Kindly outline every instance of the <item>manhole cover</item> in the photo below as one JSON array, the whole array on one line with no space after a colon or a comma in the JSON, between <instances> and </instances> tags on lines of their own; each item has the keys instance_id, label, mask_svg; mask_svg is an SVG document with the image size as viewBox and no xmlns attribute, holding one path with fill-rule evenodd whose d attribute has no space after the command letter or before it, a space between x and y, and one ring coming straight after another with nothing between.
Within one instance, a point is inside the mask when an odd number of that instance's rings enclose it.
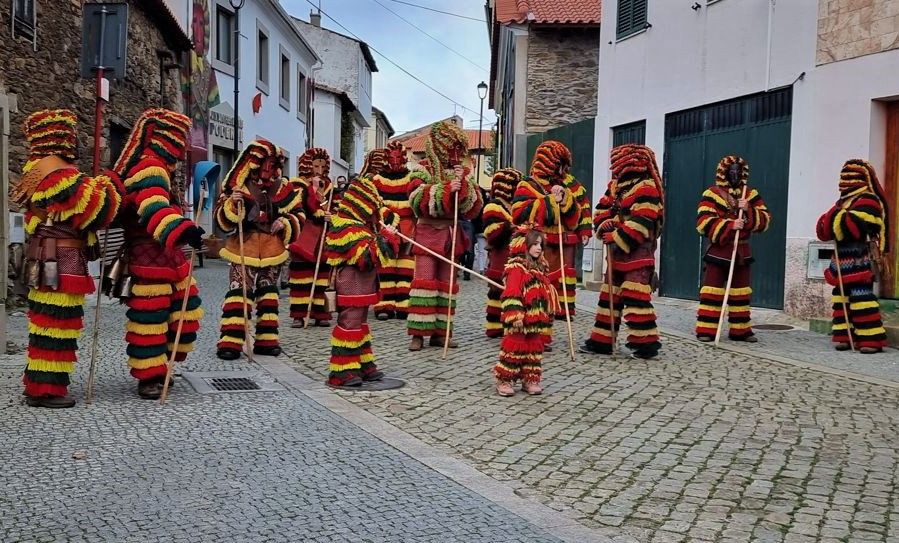
<instances>
[{"instance_id":1,"label":"manhole cover","mask_svg":"<svg viewBox=\"0 0 899 543\"><path fill-rule=\"evenodd\" d=\"M760 324L756 325L753 325L753 328L757 330L776 331L787 331L796 329L794 326L781 324Z\"/></svg>"},{"instance_id":2,"label":"manhole cover","mask_svg":"<svg viewBox=\"0 0 899 543\"><path fill-rule=\"evenodd\" d=\"M224 371L222 372L183 372L182 378L189 382L196 392L203 394L224 393L236 393L278 391L286 390L283 386L274 381L272 377L266 374L257 372Z\"/></svg>"},{"instance_id":3,"label":"manhole cover","mask_svg":"<svg viewBox=\"0 0 899 543\"><path fill-rule=\"evenodd\" d=\"M241 391L246 391L259 390L260 388L258 384L250 378L242 377L238 378L209 378L205 379L209 385L218 391L228 392Z\"/></svg>"},{"instance_id":4,"label":"manhole cover","mask_svg":"<svg viewBox=\"0 0 899 543\"><path fill-rule=\"evenodd\" d=\"M386 377L379 381L365 382L360 386L350 387L328 385L329 387L334 389L354 392L370 392L388 390L401 388L405 385L405 381L394 378Z\"/></svg>"}]
</instances>

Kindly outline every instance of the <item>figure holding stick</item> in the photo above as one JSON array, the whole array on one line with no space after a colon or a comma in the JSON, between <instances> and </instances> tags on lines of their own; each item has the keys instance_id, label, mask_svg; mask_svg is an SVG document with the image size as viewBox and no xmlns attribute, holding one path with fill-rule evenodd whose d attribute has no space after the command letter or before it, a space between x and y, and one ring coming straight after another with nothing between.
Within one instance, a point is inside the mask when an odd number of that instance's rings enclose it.
<instances>
[{"instance_id":1,"label":"figure holding stick","mask_svg":"<svg viewBox=\"0 0 899 543\"><path fill-rule=\"evenodd\" d=\"M330 224L330 213L327 213L324 220L324 225L318 243L314 269L313 277L318 277L322 259L327 234ZM312 281L311 288L306 312L307 316L313 314L313 304L315 297L317 281ZM331 210L335 190L329 192L326 209ZM303 329L307 328L311 319L307 318L303 320Z\"/></svg>"},{"instance_id":2,"label":"figure holding stick","mask_svg":"<svg viewBox=\"0 0 899 543\"><path fill-rule=\"evenodd\" d=\"M715 347L719 345L721 334L723 327L723 313L728 310L728 302L731 289L740 241L741 230L745 226L744 213L745 208L741 205L739 209L736 223L734 227L735 232L734 234L733 251L731 256L728 274L720 312L719 314L717 328L715 338ZM744 184L741 196L740 201L745 203L748 187Z\"/></svg>"}]
</instances>

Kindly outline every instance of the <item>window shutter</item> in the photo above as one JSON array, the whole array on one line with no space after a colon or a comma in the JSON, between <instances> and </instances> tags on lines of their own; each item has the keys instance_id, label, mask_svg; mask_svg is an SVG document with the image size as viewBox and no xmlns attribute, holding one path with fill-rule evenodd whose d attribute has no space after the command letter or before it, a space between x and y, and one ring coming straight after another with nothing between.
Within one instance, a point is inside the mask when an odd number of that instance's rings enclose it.
<instances>
[{"instance_id":1,"label":"window shutter","mask_svg":"<svg viewBox=\"0 0 899 543\"><path fill-rule=\"evenodd\" d=\"M634 32L643 29L647 21L647 8L648 0L632 0L632 19L631 23L632 25L631 30Z\"/></svg>"},{"instance_id":2,"label":"window shutter","mask_svg":"<svg viewBox=\"0 0 899 543\"><path fill-rule=\"evenodd\" d=\"M634 0L618 0L617 27L616 33L619 38L629 33L632 25L632 15Z\"/></svg>"}]
</instances>

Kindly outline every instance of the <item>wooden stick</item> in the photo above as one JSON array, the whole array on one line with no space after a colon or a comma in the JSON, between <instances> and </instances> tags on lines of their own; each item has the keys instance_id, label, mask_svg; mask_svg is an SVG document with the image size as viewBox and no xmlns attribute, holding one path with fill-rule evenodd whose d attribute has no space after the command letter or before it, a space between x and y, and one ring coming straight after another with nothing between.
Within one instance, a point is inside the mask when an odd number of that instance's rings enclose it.
<instances>
[{"instance_id":1,"label":"wooden stick","mask_svg":"<svg viewBox=\"0 0 899 543\"><path fill-rule=\"evenodd\" d=\"M320 268L321 259L325 243L326 236L330 223L325 222L319 242L310 293L310 297L307 309L307 316L304 320L303 328L307 329L311 316L318 273ZM335 189L332 185L327 204L327 212L331 211L333 196Z\"/></svg>"},{"instance_id":2,"label":"wooden stick","mask_svg":"<svg viewBox=\"0 0 899 543\"><path fill-rule=\"evenodd\" d=\"M561 219L561 210L559 207L558 224L559 249L560 253L559 258L563 299L562 303L564 310L566 321L570 355L572 361L575 361L575 352L573 334L570 311L567 303L568 293L566 282L564 253L563 230Z\"/></svg>"},{"instance_id":3,"label":"wooden stick","mask_svg":"<svg viewBox=\"0 0 899 543\"><path fill-rule=\"evenodd\" d=\"M718 324L714 344L718 347L723 328L723 322L729 298L735 266L736 259L740 240L741 229L736 232L725 291L718 320ZM741 199L745 199L747 194L748 186L744 184ZM742 208L738 212L738 219L743 219L744 216Z\"/></svg>"},{"instance_id":4,"label":"wooden stick","mask_svg":"<svg viewBox=\"0 0 899 543\"><path fill-rule=\"evenodd\" d=\"M846 329L851 351L855 352L855 346L853 337L852 328L850 321L850 316L845 292L840 260L839 258L838 243L836 239L833 240L835 254L834 255L835 266L837 271L838 284L844 315L844 320L846 325Z\"/></svg>"},{"instance_id":5,"label":"wooden stick","mask_svg":"<svg viewBox=\"0 0 899 543\"><path fill-rule=\"evenodd\" d=\"M181 311L171 352L168 360L166 364L166 373L164 381L163 388L160 398L160 405L164 405L166 401L168 392L171 382L175 359L179 346L192 283L192 276L194 264L194 259L197 253L197 249L192 248L187 275L187 284L181 306ZM194 224L199 224L202 213L204 203L204 199L201 193L197 214L194 220Z\"/></svg>"},{"instance_id":6,"label":"wooden stick","mask_svg":"<svg viewBox=\"0 0 899 543\"><path fill-rule=\"evenodd\" d=\"M447 322L446 335L444 338L444 342L442 358L445 360L447 358L450 341L452 336L453 295L456 273L453 269L450 276L448 305L447 312ZM453 229L451 236L451 259L455 262L455 256L458 226L458 215L459 191L456 191L454 197Z\"/></svg>"},{"instance_id":7,"label":"wooden stick","mask_svg":"<svg viewBox=\"0 0 899 543\"><path fill-rule=\"evenodd\" d=\"M614 300L613 265L613 261L611 249L612 244L605 244L607 265L606 280L608 289L609 303L609 310L610 328L612 339L612 355L613 361L617 356L617 334L615 321Z\"/></svg>"},{"instance_id":8,"label":"wooden stick","mask_svg":"<svg viewBox=\"0 0 899 543\"><path fill-rule=\"evenodd\" d=\"M95 312L93 325L91 355L86 390L85 405L92 405L93 397L93 386L95 381L97 362L97 358L99 335L99 322L101 309L102 289L106 266L107 251L109 243L108 239L109 233L109 225L104 229L104 240L101 255L99 282L100 287L97 291L97 302L95 308Z\"/></svg>"},{"instance_id":9,"label":"wooden stick","mask_svg":"<svg viewBox=\"0 0 899 543\"><path fill-rule=\"evenodd\" d=\"M242 308L245 335L244 342L244 351L249 362L254 362L251 341L248 310L247 307L248 303L248 289L247 284L248 278L245 259L244 239L243 230L243 219L237 223L238 231L239 252L242 280L241 279L242 289L242 297L243 295ZM245 210L242 199L238 205L241 210Z\"/></svg>"}]
</instances>

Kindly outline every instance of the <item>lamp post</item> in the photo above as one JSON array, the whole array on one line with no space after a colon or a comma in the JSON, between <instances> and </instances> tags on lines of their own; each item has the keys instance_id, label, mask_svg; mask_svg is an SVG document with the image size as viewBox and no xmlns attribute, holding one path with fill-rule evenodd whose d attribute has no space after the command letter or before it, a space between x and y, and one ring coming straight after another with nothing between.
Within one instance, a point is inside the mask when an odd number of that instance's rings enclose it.
<instances>
[{"instance_id":1,"label":"lamp post","mask_svg":"<svg viewBox=\"0 0 899 543\"><path fill-rule=\"evenodd\" d=\"M486 97L488 89L488 85L483 81L477 85L478 94L480 99L479 129L478 134L478 150L476 172L476 178L480 188L481 164L481 156L483 152L482 139L483 116L484 100Z\"/></svg>"},{"instance_id":2,"label":"lamp post","mask_svg":"<svg viewBox=\"0 0 899 543\"><path fill-rule=\"evenodd\" d=\"M230 5L234 9L235 17L234 44L234 113L233 121L234 125L233 161L236 161L239 153L239 100L240 60L239 61L240 47L240 17L239 13L244 4L245 0L229 0Z\"/></svg>"}]
</instances>

